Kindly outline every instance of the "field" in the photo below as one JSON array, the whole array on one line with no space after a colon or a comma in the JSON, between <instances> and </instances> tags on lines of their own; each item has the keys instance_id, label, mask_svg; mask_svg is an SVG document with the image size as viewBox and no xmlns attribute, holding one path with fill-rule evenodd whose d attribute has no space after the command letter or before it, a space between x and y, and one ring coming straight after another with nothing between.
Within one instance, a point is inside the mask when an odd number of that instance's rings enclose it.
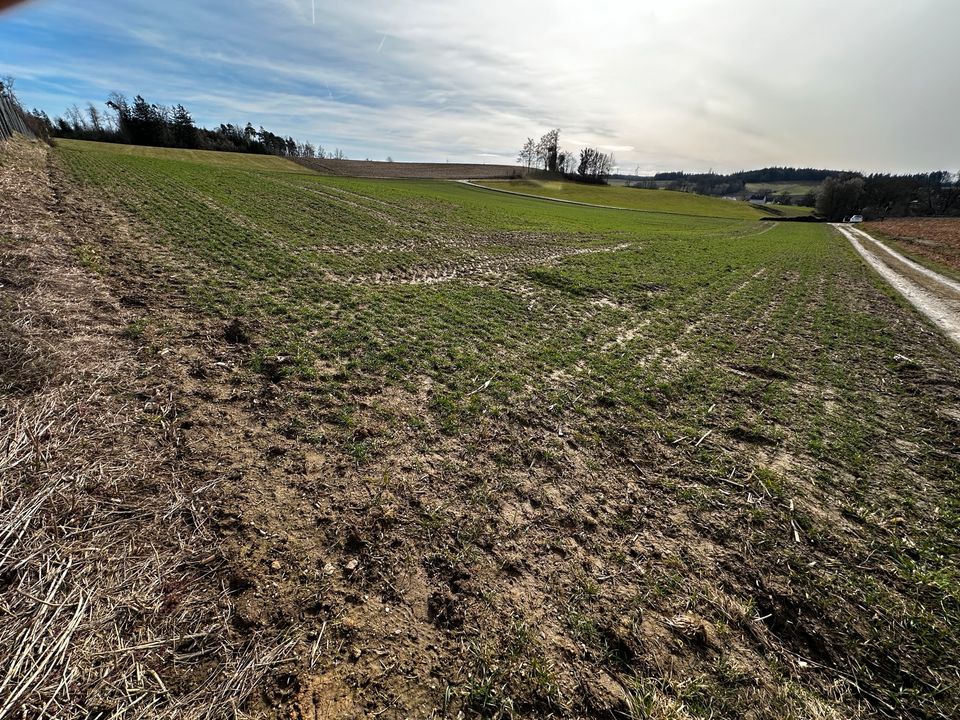
<instances>
[{"instance_id":1,"label":"field","mask_svg":"<svg viewBox=\"0 0 960 720\"><path fill-rule=\"evenodd\" d=\"M745 183L745 189L749 192L753 193L760 192L771 192L774 194L786 193L792 195L804 195L812 191L816 191L821 183L817 182L771 182L769 183Z\"/></svg>"},{"instance_id":2,"label":"field","mask_svg":"<svg viewBox=\"0 0 960 720\"><path fill-rule=\"evenodd\" d=\"M953 277L960 277L960 218L892 218L881 222L868 223L865 227L869 231L890 241L900 250L916 260L930 264L937 270Z\"/></svg>"},{"instance_id":3,"label":"field","mask_svg":"<svg viewBox=\"0 0 960 720\"><path fill-rule=\"evenodd\" d=\"M743 205L662 191L577 187L576 193L618 193L646 213L552 203L447 182L323 176L261 158L218 158L75 142L47 151L14 147L0 170L13 201L0 231L6 256L59 242L76 283L87 283L68 307L90 306L98 324L75 331L77 344L99 336L123 378L96 395L132 405L131 430L154 438L191 509L161 514L181 553L137 607L112 614L104 639L130 650L73 654L77 679L136 666L144 704L188 703L218 687L256 717L493 717L754 718L952 717L960 710L960 542L960 352L889 291L829 225L758 222L761 213ZM4 263L3 297L22 304L37 293L24 259ZM189 616L208 618L170 645L142 639L144 629ZM4 386L3 401L22 403L56 385L53 368L46 382ZM32 320L38 348L50 327L69 337L77 323ZM40 198L46 226L16 214L32 198ZM91 369L58 380L66 389L102 376ZM102 707L121 707L133 695L100 690ZM102 493L104 498L137 496L130 480ZM80 458L101 468L92 483L109 480L114 464ZM538 194L570 197L567 186L538 185ZM38 249L33 265L48 268L55 260ZM257 674L240 660L257 647ZM191 592L220 583L220 593Z\"/></svg>"},{"instance_id":4,"label":"field","mask_svg":"<svg viewBox=\"0 0 960 720\"><path fill-rule=\"evenodd\" d=\"M524 169L516 165L504 165L473 163L420 163L346 160L301 158L296 161L302 165L324 175L382 178L459 179L488 178L515 178L525 174Z\"/></svg>"},{"instance_id":5,"label":"field","mask_svg":"<svg viewBox=\"0 0 960 720\"><path fill-rule=\"evenodd\" d=\"M79 141L65 139L58 142L66 150L85 147L88 151L116 155L129 156L133 158L173 160L198 164L204 167L226 168L251 171L272 171L284 173L300 173L312 174L310 170L299 166L279 157L270 155L254 155L225 152L185 149L160 148L121 144Z\"/></svg>"},{"instance_id":6,"label":"field","mask_svg":"<svg viewBox=\"0 0 960 720\"><path fill-rule=\"evenodd\" d=\"M495 178L511 178L523 174L523 169L518 166L509 166L489 164L382 162L372 161L297 158L297 164L273 155L252 155L227 152L146 147L142 146L98 143L83 143L88 146L101 146L104 152L147 158L172 159L202 164L207 167L212 166L252 171L350 176L351 177L448 179ZM64 148L78 147L77 141L63 140Z\"/></svg>"},{"instance_id":7,"label":"field","mask_svg":"<svg viewBox=\"0 0 960 720\"><path fill-rule=\"evenodd\" d=\"M650 190L611 185L595 185L547 180L522 179L518 180L493 180L476 183L485 187L522 193L528 195L650 212L671 213L696 216L738 219L756 219L765 215L763 211L744 203L675 191L663 190Z\"/></svg>"}]
</instances>

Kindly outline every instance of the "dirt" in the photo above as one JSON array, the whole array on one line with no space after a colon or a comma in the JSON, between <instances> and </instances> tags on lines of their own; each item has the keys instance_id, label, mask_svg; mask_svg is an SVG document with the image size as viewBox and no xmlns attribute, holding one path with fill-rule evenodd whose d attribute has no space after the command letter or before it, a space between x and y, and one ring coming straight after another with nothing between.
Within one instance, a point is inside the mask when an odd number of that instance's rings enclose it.
<instances>
[{"instance_id":1,"label":"dirt","mask_svg":"<svg viewBox=\"0 0 960 720\"><path fill-rule=\"evenodd\" d=\"M101 225L63 196L61 179L42 146L17 140L0 145L0 502L5 551L0 563L0 654L7 673L1 700L23 717L200 717L219 704L242 703L290 647L277 634L237 632L230 618L236 610L227 587L231 576L222 539L212 530L206 509L219 495L215 480L198 478L183 461L182 426L178 418L181 390L164 366L129 338L129 325L143 305L139 295L121 294L77 261L76 250L95 241ZM23 506L35 508L25 520Z\"/></svg>"},{"instance_id":2,"label":"dirt","mask_svg":"<svg viewBox=\"0 0 960 720\"><path fill-rule=\"evenodd\" d=\"M960 273L960 218L898 218L864 224L867 231L902 242L910 252L942 264Z\"/></svg>"},{"instance_id":3,"label":"dirt","mask_svg":"<svg viewBox=\"0 0 960 720\"><path fill-rule=\"evenodd\" d=\"M473 258L443 265L432 264L426 267L411 266L395 273L375 273L371 275L354 275L344 280L364 284L433 284L456 281L479 281L491 278L500 279L506 274L528 267L549 267L566 258L602 253L618 252L631 248L633 243L619 243L615 245L592 248L568 248L564 249L531 247L522 251L513 253L507 259L501 256Z\"/></svg>"}]
</instances>

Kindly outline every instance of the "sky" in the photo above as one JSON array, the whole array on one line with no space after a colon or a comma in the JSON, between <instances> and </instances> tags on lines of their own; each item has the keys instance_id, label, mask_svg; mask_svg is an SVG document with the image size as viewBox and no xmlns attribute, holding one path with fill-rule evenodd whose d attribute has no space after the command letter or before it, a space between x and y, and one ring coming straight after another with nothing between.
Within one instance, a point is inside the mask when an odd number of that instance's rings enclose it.
<instances>
[{"instance_id":1,"label":"sky","mask_svg":"<svg viewBox=\"0 0 960 720\"><path fill-rule=\"evenodd\" d=\"M112 90L164 104L184 103L200 125L248 122L361 159L514 163L524 139L560 127L561 146L574 151L589 144L614 155L621 172L673 170L726 172L775 165L896 172L960 168L960 3L955 0L808 0L780 3L692 0L544 0L352 0L335 3L319 0L32 0L0 15L0 75L13 75L21 102L59 116L70 104L103 103Z\"/></svg>"}]
</instances>

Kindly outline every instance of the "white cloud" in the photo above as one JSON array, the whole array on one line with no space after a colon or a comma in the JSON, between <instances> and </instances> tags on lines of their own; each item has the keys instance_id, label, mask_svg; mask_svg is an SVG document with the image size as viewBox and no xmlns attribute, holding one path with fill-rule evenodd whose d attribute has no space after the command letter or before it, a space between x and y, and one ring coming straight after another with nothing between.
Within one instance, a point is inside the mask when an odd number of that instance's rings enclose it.
<instances>
[{"instance_id":1,"label":"white cloud","mask_svg":"<svg viewBox=\"0 0 960 720\"><path fill-rule=\"evenodd\" d=\"M364 156L419 160L501 158L511 162L522 139L558 126L568 147L590 144L615 152L622 167L734 170L762 165L785 164L897 170L960 166L960 134L955 131L960 104L953 35L960 24L960 5L950 0L806 2L769 7L741 1L673 0L669 3L472 0L355 0L348 4L316 1L316 24L311 0L217 0L208 3L134 1L121 4L95 0L77 6L64 0L39 0L12 15L12 30L0 26L0 72L16 63L27 102L83 102L91 91L128 90L165 102L184 101L204 121L250 121ZM50 30L52 47L33 48L40 28Z\"/></svg>"}]
</instances>

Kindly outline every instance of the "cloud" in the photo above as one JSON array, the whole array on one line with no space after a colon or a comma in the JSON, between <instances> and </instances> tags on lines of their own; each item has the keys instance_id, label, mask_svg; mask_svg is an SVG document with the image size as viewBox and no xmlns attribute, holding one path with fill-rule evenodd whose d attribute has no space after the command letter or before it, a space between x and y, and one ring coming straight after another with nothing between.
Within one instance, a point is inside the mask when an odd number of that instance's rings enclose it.
<instances>
[{"instance_id":1,"label":"cloud","mask_svg":"<svg viewBox=\"0 0 960 720\"><path fill-rule=\"evenodd\" d=\"M674 0L670 3L472 0L355 0L349 4L306 0L231 0L146 2L38 0L0 18L0 71L16 74L24 101L56 113L73 102L102 101L110 90L138 92L159 103L184 102L203 123L254 121L282 133L345 149L349 155L415 160L500 158L511 163L523 138L560 126L562 142L573 149L589 144L614 152L623 167L733 170L775 163L887 170L960 167L960 136L953 120L960 115L960 83L956 78L952 33L960 23L960 6L950 0L848 0L842 4L820 0L770 7L740 1Z\"/></svg>"}]
</instances>

